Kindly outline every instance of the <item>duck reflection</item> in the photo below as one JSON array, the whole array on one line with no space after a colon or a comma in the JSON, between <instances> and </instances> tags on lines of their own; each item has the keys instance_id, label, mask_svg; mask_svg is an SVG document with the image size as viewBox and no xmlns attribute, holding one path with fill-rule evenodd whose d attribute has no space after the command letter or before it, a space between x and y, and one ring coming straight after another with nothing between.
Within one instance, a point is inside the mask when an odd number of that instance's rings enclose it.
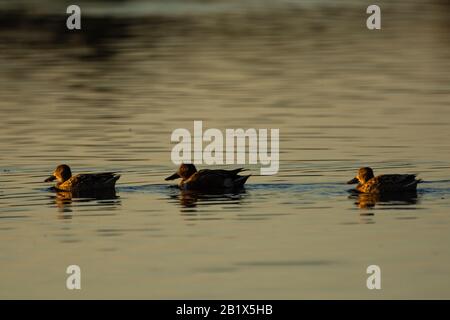
<instances>
[{"instance_id":1,"label":"duck reflection","mask_svg":"<svg viewBox=\"0 0 450 320\"><path fill-rule=\"evenodd\" d=\"M199 205L208 205L208 206L234 204L241 204L241 201L245 198L246 194L245 188L240 190L234 190L228 193L220 192L201 192L189 190L182 190L169 196L170 198L179 202L182 208L195 208Z\"/></svg>"},{"instance_id":2,"label":"duck reflection","mask_svg":"<svg viewBox=\"0 0 450 320\"><path fill-rule=\"evenodd\" d=\"M418 196L416 191L409 192L395 193L385 193L387 194L379 193L361 193L350 191L351 195L350 194L349 199L356 200L354 204L360 208L374 208L378 204L403 205L413 205L418 203Z\"/></svg>"},{"instance_id":3,"label":"duck reflection","mask_svg":"<svg viewBox=\"0 0 450 320\"><path fill-rule=\"evenodd\" d=\"M112 200L119 199L114 189L105 191L75 192L61 191L54 188L49 189L55 192L55 195L50 197L55 203L60 212L64 213L68 213L72 212L72 206L73 202L86 202L102 200ZM120 204L120 202L114 202L114 204ZM104 205L104 203L101 204Z\"/></svg>"}]
</instances>

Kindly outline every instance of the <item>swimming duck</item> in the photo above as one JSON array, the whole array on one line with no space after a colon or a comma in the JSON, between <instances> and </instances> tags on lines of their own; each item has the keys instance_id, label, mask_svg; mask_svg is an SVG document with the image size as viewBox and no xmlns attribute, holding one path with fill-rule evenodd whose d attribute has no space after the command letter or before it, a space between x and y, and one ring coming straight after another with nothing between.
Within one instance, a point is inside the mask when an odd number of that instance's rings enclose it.
<instances>
[{"instance_id":1,"label":"swimming duck","mask_svg":"<svg viewBox=\"0 0 450 320\"><path fill-rule=\"evenodd\" d=\"M71 168L67 165L63 164L58 166L50 177L44 181L48 182L56 180L59 182L55 185L56 190L73 192L92 191L104 191L114 189L116 181L121 177L113 172L85 174L79 174L72 177Z\"/></svg>"},{"instance_id":2,"label":"swimming duck","mask_svg":"<svg viewBox=\"0 0 450 320\"><path fill-rule=\"evenodd\" d=\"M177 172L165 179L166 181L181 178L179 185L180 188L186 190L213 191L231 189L238 189L243 187L250 175L241 176L238 174L246 169L241 168L230 170L214 170L204 169L199 171L198 172L194 164L181 164Z\"/></svg>"},{"instance_id":3,"label":"swimming duck","mask_svg":"<svg viewBox=\"0 0 450 320\"><path fill-rule=\"evenodd\" d=\"M411 192L416 191L417 185L421 180L416 178L416 174L394 174L380 175L375 177L372 169L368 167L364 167L359 169L358 174L355 178L347 182L347 184L353 184L358 183L356 190L363 193L380 193L403 192Z\"/></svg>"}]
</instances>

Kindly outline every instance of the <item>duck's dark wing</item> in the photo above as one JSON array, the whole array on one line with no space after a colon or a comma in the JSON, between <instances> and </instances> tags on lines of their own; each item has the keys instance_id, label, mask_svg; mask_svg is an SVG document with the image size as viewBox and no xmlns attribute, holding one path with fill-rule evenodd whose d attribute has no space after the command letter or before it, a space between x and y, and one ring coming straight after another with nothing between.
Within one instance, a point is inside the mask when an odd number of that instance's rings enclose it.
<instances>
[{"instance_id":1,"label":"duck's dark wing","mask_svg":"<svg viewBox=\"0 0 450 320\"><path fill-rule=\"evenodd\" d=\"M116 182L121 176L113 172L103 172L105 173L81 174L72 177L69 181L73 189L82 189L80 190L89 189L103 189L114 188Z\"/></svg>"},{"instance_id":2,"label":"duck's dark wing","mask_svg":"<svg viewBox=\"0 0 450 320\"><path fill-rule=\"evenodd\" d=\"M390 174L386 175L382 175L375 178L382 183L389 183L401 185L408 185L412 183L416 182L416 175L414 174Z\"/></svg>"},{"instance_id":3,"label":"duck's dark wing","mask_svg":"<svg viewBox=\"0 0 450 320\"><path fill-rule=\"evenodd\" d=\"M242 176L238 174L246 169L241 168L231 170L214 170L204 169L197 172L189 179L189 183L190 183L192 187L204 189L207 188L215 189L220 188L231 188L242 187L250 175Z\"/></svg>"},{"instance_id":4,"label":"duck's dark wing","mask_svg":"<svg viewBox=\"0 0 450 320\"><path fill-rule=\"evenodd\" d=\"M381 175L376 177L372 179L366 183L369 191L373 191L370 189L375 189L380 192L406 191L411 190L416 190L417 184L421 180L417 180L415 174L389 174L387 175Z\"/></svg>"},{"instance_id":5,"label":"duck's dark wing","mask_svg":"<svg viewBox=\"0 0 450 320\"><path fill-rule=\"evenodd\" d=\"M231 170L213 169L204 169L197 172L200 175L216 175L224 177L234 177L238 176L239 173L243 171L244 171L248 170L243 168L238 168L236 169Z\"/></svg>"}]
</instances>

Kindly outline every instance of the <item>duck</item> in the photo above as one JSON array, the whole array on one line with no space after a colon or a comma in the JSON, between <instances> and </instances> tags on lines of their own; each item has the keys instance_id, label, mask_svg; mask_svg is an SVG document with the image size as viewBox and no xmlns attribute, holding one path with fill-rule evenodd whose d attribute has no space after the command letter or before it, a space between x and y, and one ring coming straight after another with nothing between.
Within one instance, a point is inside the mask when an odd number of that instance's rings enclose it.
<instances>
[{"instance_id":1,"label":"duck","mask_svg":"<svg viewBox=\"0 0 450 320\"><path fill-rule=\"evenodd\" d=\"M349 184L354 184L358 183L356 190L362 193L383 193L406 192L415 192L418 184L421 180L416 178L416 174L390 174L380 175L375 177L373 171L370 167L364 167L359 169L357 176L346 183Z\"/></svg>"},{"instance_id":2,"label":"duck","mask_svg":"<svg viewBox=\"0 0 450 320\"><path fill-rule=\"evenodd\" d=\"M167 181L182 178L178 185L180 189L185 190L210 191L214 191L234 189L242 189L247 180L252 175L239 175L240 172L245 171L244 167L232 170L210 169L197 170L194 164L187 164L183 163L175 173L164 179Z\"/></svg>"},{"instance_id":3,"label":"duck","mask_svg":"<svg viewBox=\"0 0 450 320\"><path fill-rule=\"evenodd\" d=\"M52 175L43 182L49 182L57 180L55 188L58 191L77 192L104 191L114 190L116 181L121 177L114 172L93 173L72 175L70 167L66 164L62 164L57 166Z\"/></svg>"}]
</instances>

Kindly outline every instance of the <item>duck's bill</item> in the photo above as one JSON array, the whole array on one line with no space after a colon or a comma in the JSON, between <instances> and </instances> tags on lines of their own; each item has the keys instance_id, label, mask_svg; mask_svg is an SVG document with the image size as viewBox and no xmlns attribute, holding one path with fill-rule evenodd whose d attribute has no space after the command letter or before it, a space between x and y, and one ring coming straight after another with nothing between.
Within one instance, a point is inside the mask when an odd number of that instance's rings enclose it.
<instances>
[{"instance_id":1,"label":"duck's bill","mask_svg":"<svg viewBox=\"0 0 450 320\"><path fill-rule=\"evenodd\" d=\"M174 180L179 178L181 177L177 174L179 173L174 173L174 174L164 179L167 181L172 180Z\"/></svg>"},{"instance_id":2,"label":"duck's bill","mask_svg":"<svg viewBox=\"0 0 450 320\"><path fill-rule=\"evenodd\" d=\"M55 180L56 178L56 177L52 175L53 176L51 176L44 180L46 181L43 182L50 182Z\"/></svg>"},{"instance_id":3,"label":"duck's bill","mask_svg":"<svg viewBox=\"0 0 450 320\"><path fill-rule=\"evenodd\" d=\"M354 184L358 183L358 179L356 177L351 180L346 183L348 184Z\"/></svg>"}]
</instances>

